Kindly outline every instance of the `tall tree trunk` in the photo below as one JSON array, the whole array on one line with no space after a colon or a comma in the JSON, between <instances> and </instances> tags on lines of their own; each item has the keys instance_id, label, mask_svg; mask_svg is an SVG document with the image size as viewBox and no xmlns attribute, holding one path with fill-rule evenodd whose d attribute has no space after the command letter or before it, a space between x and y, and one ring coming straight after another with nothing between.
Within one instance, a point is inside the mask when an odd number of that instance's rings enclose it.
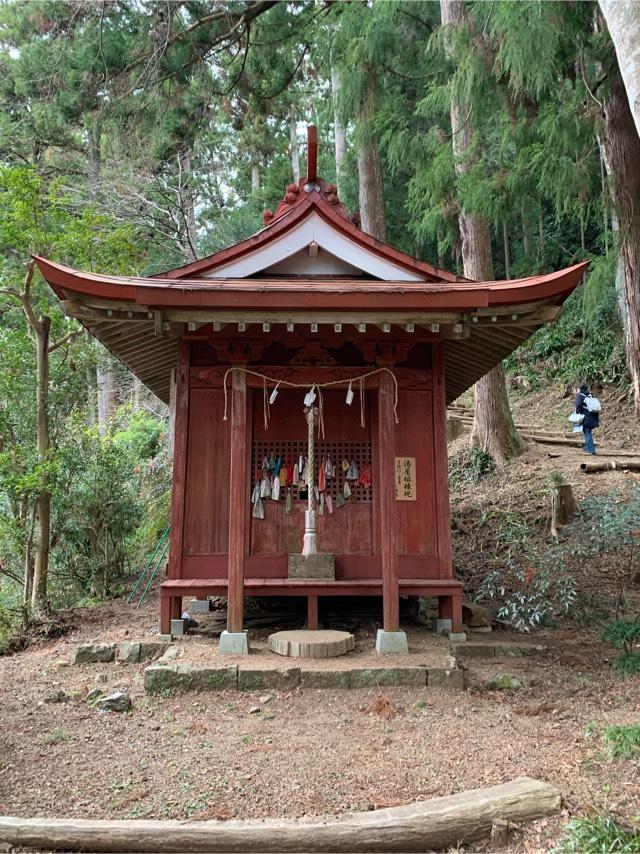
<instances>
[{"instance_id":1,"label":"tall tree trunk","mask_svg":"<svg viewBox=\"0 0 640 854\"><path fill-rule=\"evenodd\" d=\"M295 106L291 104L290 109L290 135L291 157L293 180L297 184L300 180L300 168L299 147L297 135L297 116Z\"/></svg>"},{"instance_id":2,"label":"tall tree trunk","mask_svg":"<svg viewBox=\"0 0 640 854\"><path fill-rule=\"evenodd\" d=\"M475 411L471 442L498 460L510 459L522 450L522 444L514 425L508 399L504 372L500 364L479 380L474 386L474 401ZM459 218L462 246L464 274L467 278L483 281L494 279L490 225L486 218L462 209ZM452 95L451 106L451 121L456 172L460 175L466 174L477 156L473 150L473 129L469 107ZM466 3L462 0L440 0L442 23L446 28L458 28L468 26ZM446 39L446 49L451 53L451 39Z\"/></svg>"},{"instance_id":3,"label":"tall tree trunk","mask_svg":"<svg viewBox=\"0 0 640 854\"><path fill-rule=\"evenodd\" d=\"M367 89L358 111L359 139L358 162L359 190L359 209L361 226L364 231L383 242L386 238L385 219L384 189L381 158L378 144L372 132L371 121L375 111L377 88L377 80L375 71L370 65L367 69Z\"/></svg>"},{"instance_id":4,"label":"tall tree trunk","mask_svg":"<svg viewBox=\"0 0 640 854\"><path fill-rule=\"evenodd\" d=\"M542 211L540 208L538 216L538 269L542 269L544 265L545 235L544 237L544 221Z\"/></svg>"},{"instance_id":5,"label":"tall tree trunk","mask_svg":"<svg viewBox=\"0 0 640 854\"><path fill-rule=\"evenodd\" d=\"M36 371L37 389L37 417L36 426L38 457L41 464L45 463L50 443L48 415L49 357L49 346L51 319L47 316L41 316L35 329L37 353ZM45 479L37 499L38 531L38 540L35 558L32 599L32 606L37 613L48 610L47 590L51 515L51 495Z\"/></svg>"},{"instance_id":6,"label":"tall tree trunk","mask_svg":"<svg viewBox=\"0 0 640 854\"><path fill-rule=\"evenodd\" d=\"M599 4L605 17L608 29L613 41L622 79L628 98L630 109L636 128L636 132L640 137L640 4L631 0L599 0Z\"/></svg>"},{"instance_id":7,"label":"tall tree trunk","mask_svg":"<svg viewBox=\"0 0 640 854\"><path fill-rule=\"evenodd\" d=\"M253 163L251 167L251 191L255 192L259 189L260 183L260 172L258 164Z\"/></svg>"},{"instance_id":8,"label":"tall tree trunk","mask_svg":"<svg viewBox=\"0 0 640 854\"><path fill-rule=\"evenodd\" d=\"M506 279L510 279L511 275L510 262L510 248L508 224L506 218L503 221L503 245L504 255L505 277Z\"/></svg>"},{"instance_id":9,"label":"tall tree trunk","mask_svg":"<svg viewBox=\"0 0 640 854\"><path fill-rule=\"evenodd\" d=\"M338 70L332 66L331 75L333 112L334 118L334 136L335 152L336 174L336 183L338 190L338 194L341 198L344 190L344 172L346 148L346 129L341 116L339 99L340 101L340 96L341 82Z\"/></svg>"},{"instance_id":10,"label":"tall tree trunk","mask_svg":"<svg viewBox=\"0 0 640 854\"><path fill-rule=\"evenodd\" d=\"M103 437L108 433L110 422L115 412L116 402L114 367L112 356L100 348L96 369L97 407L99 434Z\"/></svg>"},{"instance_id":11,"label":"tall tree trunk","mask_svg":"<svg viewBox=\"0 0 640 854\"><path fill-rule=\"evenodd\" d=\"M101 161L101 149L100 145L101 129L101 122L97 117L89 131L88 170L88 181L90 190L93 195L97 195L100 181Z\"/></svg>"},{"instance_id":12,"label":"tall tree trunk","mask_svg":"<svg viewBox=\"0 0 640 854\"><path fill-rule=\"evenodd\" d=\"M97 414L97 371L95 376L94 374L91 365L87 364L86 369L86 384L87 392L88 420L89 426L93 426L96 424Z\"/></svg>"},{"instance_id":13,"label":"tall tree trunk","mask_svg":"<svg viewBox=\"0 0 640 854\"><path fill-rule=\"evenodd\" d=\"M29 606L32 597L35 568L33 554L33 543L37 513L37 505L34 504L32 510L31 517L23 554L24 573L23 602L25 606Z\"/></svg>"},{"instance_id":14,"label":"tall tree trunk","mask_svg":"<svg viewBox=\"0 0 640 854\"><path fill-rule=\"evenodd\" d=\"M197 261L197 232L194 197L191 182L192 178L191 155L189 148L184 148L179 152L178 157L180 170L179 179L179 194L182 217L184 221L185 237L183 243L186 256L189 261Z\"/></svg>"},{"instance_id":15,"label":"tall tree trunk","mask_svg":"<svg viewBox=\"0 0 640 854\"><path fill-rule=\"evenodd\" d=\"M134 409L138 411L142 409L142 403L144 395L144 386L142 382L135 376L133 376L133 401Z\"/></svg>"},{"instance_id":16,"label":"tall tree trunk","mask_svg":"<svg viewBox=\"0 0 640 854\"><path fill-rule=\"evenodd\" d=\"M615 67L609 74L607 95L604 102L604 113L605 125L604 142L607 162L611 170L612 188L619 228L620 249L624 273L624 299L626 310L622 313L628 324L625 329L626 361L632 384L636 413L640 414L640 182L640 138L636 130L622 78Z\"/></svg>"},{"instance_id":17,"label":"tall tree trunk","mask_svg":"<svg viewBox=\"0 0 640 854\"><path fill-rule=\"evenodd\" d=\"M531 252L531 246L529 226L525 210L523 208L522 215L522 232L523 248L523 252L525 259L529 259Z\"/></svg>"}]
</instances>

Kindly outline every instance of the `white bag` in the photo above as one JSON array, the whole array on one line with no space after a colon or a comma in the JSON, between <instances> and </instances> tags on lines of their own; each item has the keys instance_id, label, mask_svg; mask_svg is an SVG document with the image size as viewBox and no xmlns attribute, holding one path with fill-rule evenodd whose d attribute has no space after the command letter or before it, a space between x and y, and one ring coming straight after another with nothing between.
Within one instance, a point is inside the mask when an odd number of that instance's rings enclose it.
<instances>
[{"instance_id":1,"label":"white bag","mask_svg":"<svg viewBox=\"0 0 640 854\"><path fill-rule=\"evenodd\" d=\"M584 415L582 414L576 413L572 413L568 418L569 421L576 424L581 424L584 419Z\"/></svg>"},{"instance_id":2,"label":"white bag","mask_svg":"<svg viewBox=\"0 0 640 854\"><path fill-rule=\"evenodd\" d=\"M592 395L589 395L585 397L584 403L589 413L600 413L602 408L599 399Z\"/></svg>"},{"instance_id":3,"label":"white bag","mask_svg":"<svg viewBox=\"0 0 640 854\"><path fill-rule=\"evenodd\" d=\"M582 424L577 424L573 427L572 432L575 433L583 433L583 429Z\"/></svg>"}]
</instances>

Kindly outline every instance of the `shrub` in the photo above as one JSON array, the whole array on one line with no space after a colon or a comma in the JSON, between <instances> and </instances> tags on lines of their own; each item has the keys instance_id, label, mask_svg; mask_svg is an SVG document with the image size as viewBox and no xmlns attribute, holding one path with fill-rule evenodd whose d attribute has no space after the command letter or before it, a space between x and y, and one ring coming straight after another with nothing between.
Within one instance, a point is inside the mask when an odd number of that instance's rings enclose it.
<instances>
[{"instance_id":1,"label":"shrub","mask_svg":"<svg viewBox=\"0 0 640 854\"><path fill-rule=\"evenodd\" d=\"M607 727L603 734L603 738L609 749L612 758L636 758L640 756L640 725L632 724L634 725L616 725Z\"/></svg>"},{"instance_id":2,"label":"shrub","mask_svg":"<svg viewBox=\"0 0 640 854\"><path fill-rule=\"evenodd\" d=\"M612 818L605 816L601 816L594 818L582 818L571 821L566 828L566 839L554 850L560 854L603 854L603 852L620 852L620 854L632 854L640 852L640 833L634 829L620 826Z\"/></svg>"},{"instance_id":3,"label":"shrub","mask_svg":"<svg viewBox=\"0 0 640 854\"><path fill-rule=\"evenodd\" d=\"M624 651L616 661L616 669L625 674L630 675L640 672L640 653L634 649L634 645L640 637L640 618L637 617L633 620L617 618L605 624L601 631L601 639Z\"/></svg>"},{"instance_id":4,"label":"shrub","mask_svg":"<svg viewBox=\"0 0 640 854\"><path fill-rule=\"evenodd\" d=\"M497 616L512 623L518 631L526 632L543 625L551 624L555 615L569 613L577 598L575 580L566 573L552 573L547 569L538 570L533 567L525 569L517 569L509 582L505 582L502 574L497 571L490 573L481 584L476 600L502 601L502 605L498 608Z\"/></svg>"},{"instance_id":5,"label":"shrub","mask_svg":"<svg viewBox=\"0 0 640 854\"><path fill-rule=\"evenodd\" d=\"M450 480L452 484L465 482L472 483L476 483L496 469L495 462L492 456L478 447L470 449L465 449L461 451L452 458L450 462Z\"/></svg>"}]
</instances>

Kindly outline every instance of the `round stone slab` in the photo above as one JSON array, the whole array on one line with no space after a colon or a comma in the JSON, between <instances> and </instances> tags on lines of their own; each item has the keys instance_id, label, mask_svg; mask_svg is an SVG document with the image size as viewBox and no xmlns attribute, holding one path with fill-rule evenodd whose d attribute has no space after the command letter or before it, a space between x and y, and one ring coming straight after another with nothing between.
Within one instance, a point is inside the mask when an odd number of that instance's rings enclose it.
<instances>
[{"instance_id":1,"label":"round stone slab","mask_svg":"<svg viewBox=\"0 0 640 854\"><path fill-rule=\"evenodd\" d=\"M268 649L277 654L290 657L305 658L326 658L344 655L355 648L355 643L353 635L347 632L328 630L295 630L290 631L281 631L268 636Z\"/></svg>"}]
</instances>

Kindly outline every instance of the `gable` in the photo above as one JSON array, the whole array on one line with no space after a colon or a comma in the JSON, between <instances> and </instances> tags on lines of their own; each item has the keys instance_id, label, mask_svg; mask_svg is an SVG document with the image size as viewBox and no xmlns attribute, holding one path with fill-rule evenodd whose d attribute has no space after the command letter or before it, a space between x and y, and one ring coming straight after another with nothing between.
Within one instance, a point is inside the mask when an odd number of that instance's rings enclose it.
<instances>
[{"instance_id":1,"label":"gable","mask_svg":"<svg viewBox=\"0 0 640 854\"><path fill-rule=\"evenodd\" d=\"M294 254L259 272L259 276L303 276L307 277L320 276L331 277L335 276L346 277L356 277L369 276L360 269L315 244L311 244L310 246Z\"/></svg>"},{"instance_id":2,"label":"gable","mask_svg":"<svg viewBox=\"0 0 640 854\"><path fill-rule=\"evenodd\" d=\"M393 281L424 281L424 276L395 263L357 242L325 220L312 208L305 218L267 243L259 245L241 256L201 273L199 278L245 278L266 271L290 275L355 275ZM314 259L309 255L309 244L318 245L318 252Z\"/></svg>"}]
</instances>

